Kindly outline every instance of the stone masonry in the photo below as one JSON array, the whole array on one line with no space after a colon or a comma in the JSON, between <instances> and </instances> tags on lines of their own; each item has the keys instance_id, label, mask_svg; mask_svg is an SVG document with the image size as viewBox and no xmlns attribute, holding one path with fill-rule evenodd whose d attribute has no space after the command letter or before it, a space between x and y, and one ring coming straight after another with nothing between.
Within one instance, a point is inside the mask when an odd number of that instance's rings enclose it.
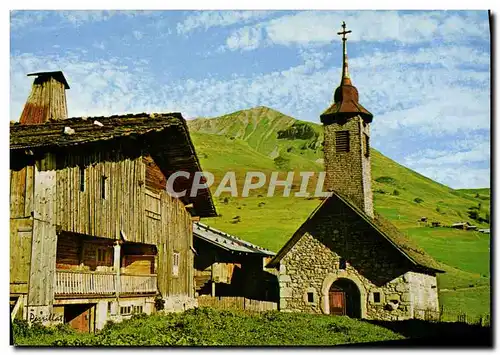
<instances>
[{"instance_id":1,"label":"stone masonry","mask_svg":"<svg viewBox=\"0 0 500 355\"><path fill-rule=\"evenodd\" d=\"M359 115L348 120L344 123L334 123L324 125L324 162L326 175L325 182L325 188L337 191L347 197L355 204L365 211L366 214L373 217L373 201L371 185L371 170L370 157L364 154L366 141L365 143L364 135L370 136L370 125L366 123ZM349 152L337 153L335 143L335 133L339 131L349 131Z\"/></svg>"},{"instance_id":2,"label":"stone masonry","mask_svg":"<svg viewBox=\"0 0 500 355\"><path fill-rule=\"evenodd\" d=\"M290 312L329 313L328 293L332 283L339 279L347 279L354 283L360 292L361 317L369 319L398 320L436 316L439 309L435 275L420 272L387 241L376 235L376 231L371 230L361 221L356 221L355 213L348 213L347 209L338 212L339 204L332 203L301 228L298 232L302 236L281 260L279 268L280 310ZM345 269L339 269L341 257L347 260ZM313 302L309 302L307 294L313 292ZM379 302L374 301L374 293L379 293Z\"/></svg>"}]
</instances>

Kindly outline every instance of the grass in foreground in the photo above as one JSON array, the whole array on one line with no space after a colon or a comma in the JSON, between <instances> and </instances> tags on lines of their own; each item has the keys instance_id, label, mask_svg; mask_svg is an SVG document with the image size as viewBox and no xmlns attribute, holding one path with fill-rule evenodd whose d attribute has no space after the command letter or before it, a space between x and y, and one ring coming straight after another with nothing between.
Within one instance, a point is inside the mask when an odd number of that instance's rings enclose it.
<instances>
[{"instance_id":1,"label":"grass in foreground","mask_svg":"<svg viewBox=\"0 0 500 355\"><path fill-rule=\"evenodd\" d=\"M209 308L197 308L185 312L151 316L141 315L117 324L109 324L101 331L96 334L87 334L77 333L65 326L54 328L45 328L41 326L27 327L26 323L16 322L13 327L15 345L60 346L224 346L250 346L269 345L273 346L294 345L332 345L383 341L404 339L403 336L383 327L347 317L303 314L295 313L282 313L274 311L257 314L239 311L216 310Z\"/></svg>"}]
</instances>

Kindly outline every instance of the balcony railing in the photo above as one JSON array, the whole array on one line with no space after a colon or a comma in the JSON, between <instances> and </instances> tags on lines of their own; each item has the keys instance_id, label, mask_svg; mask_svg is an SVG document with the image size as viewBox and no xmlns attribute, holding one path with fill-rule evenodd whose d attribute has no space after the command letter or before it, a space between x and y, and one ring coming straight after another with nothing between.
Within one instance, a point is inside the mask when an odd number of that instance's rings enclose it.
<instances>
[{"instance_id":1,"label":"balcony railing","mask_svg":"<svg viewBox=\"0 0 500 355\"><path fill-rule=\"evenodd\" d=\"M137 275L123 274L120 275L121 289L120 293L155 293L157 290L157 275Z\"/></svg>"},{"instance_id":2,"label":"balcony railing","mask_svg":"<svg viewBox=\"0 0 500 355\"><path fill-rule=\"evenodd\" d=\"M112 273L104 273L79 271L57 270L55 284L55 294L59 296L64 295L111 295L117 293L116 274ZM120 288L119 293L135 294L154 293L157 291L157 276L153 274L149 275L136 275L122 274L120 277Z\"/></svg>"}]
</instances>

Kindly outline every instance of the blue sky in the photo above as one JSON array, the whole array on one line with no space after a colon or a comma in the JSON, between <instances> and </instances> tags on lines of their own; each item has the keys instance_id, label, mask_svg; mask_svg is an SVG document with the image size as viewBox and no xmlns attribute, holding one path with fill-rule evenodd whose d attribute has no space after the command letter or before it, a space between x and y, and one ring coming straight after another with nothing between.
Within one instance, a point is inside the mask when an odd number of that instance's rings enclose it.
<instances>
[{"instance_id":1,"label":"blue sky","mask_svg":"<svg viewBox=\"0 0 500 355\"><path fill-rule=\"evenodd\" d=\"M67 92L69 116L88 116L135 112L161 112L180 111L187 118L216 116L251 107L265 105L296 118L319 123L319 116L332 100L333 92L340 80L341 64L341 42L337 34L344 19L352 32L348 45L350 73L354 84L359 90L361 103L374 114L371 144L385 155L435 180L454 188L490 186L490 42L488 13L484 11L177 11L11 11L11 47L10 60L11 120L18 120L32 83L27 73L45 70L63 70L71 87Z\"/></svg>"}]
</instances>

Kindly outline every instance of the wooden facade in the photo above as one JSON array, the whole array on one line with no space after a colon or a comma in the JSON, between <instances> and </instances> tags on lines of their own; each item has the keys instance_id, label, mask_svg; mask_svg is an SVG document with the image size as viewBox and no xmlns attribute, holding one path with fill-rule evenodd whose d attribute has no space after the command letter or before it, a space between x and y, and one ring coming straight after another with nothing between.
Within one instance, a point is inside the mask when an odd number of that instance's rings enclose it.
<instances>
[{"instance_id":1,"label":"wooden facade","mask_svg":"<svg viewBox=\"0 0 500 355\"><path fill-rule=\"evenodd\" d=\"M255 300L268 301L278 301L278 285L276 276L266 271L263 266L276 254L267 250L203 224L196 221L193 228L194 238L194 246L196 253L194 262L196 289L197 295L201 297L208 295L222 297L244 297Z\"/></svg>"},{"instance_id":2,"label":"wooden facade","mask_svg":"<svg viewBox=\"0 0 500 355\"><path fill-rule=\"evenodd\" d=\"M188 201L173 197L165 190L167 177L164 172L175 171L176 166L166 165L169 160L159 156L158 149L150 153L147 133L139 143L136 138L116 139L112 136L105 139L60 147L34 146L30 149L12 149L12 135L11 131L11 181L10 190L11 212L11 261L10 288L11 296L27 295L27 308L41 307L40 314L50 313L56 298L92 298L151 295L166 298L173 296L194 297L192 214L196 209L187 209L185 205ZM203 215L214 215L216 210L206 213L200 207L196 198L193 203ZM49 125L29 125L36 136L39 126L46 130ZM190 169L201 170L196 159ZM22 139L29 129L15 134ZM214 206L211 200L206 206Z\"/></svg>"}]
</instances>

